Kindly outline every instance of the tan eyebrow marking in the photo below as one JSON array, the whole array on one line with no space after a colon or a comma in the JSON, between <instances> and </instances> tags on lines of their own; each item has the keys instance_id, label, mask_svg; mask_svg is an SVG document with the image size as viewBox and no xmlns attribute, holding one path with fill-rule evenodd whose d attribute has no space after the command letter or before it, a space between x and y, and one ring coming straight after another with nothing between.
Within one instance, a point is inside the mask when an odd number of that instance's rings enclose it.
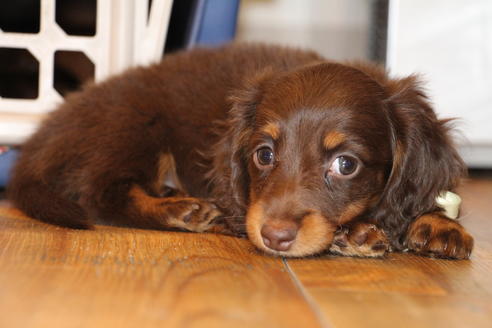
<instances>
[{"instance_id":1,"label":"tan eyebrow marking","mask_svg":"<svg viewBox=\"0 0 492 328\"><path fill-rule=\"evenodd\" d=\"M323 145L324 145L326 149L331 149L336 147L346 140L346 136L342 133L337 131L330 131L325 137L323 141Z\"/></svg>"},{"instance_id":2,"label":"tan eyebrow marking","mask_svg":"<svg viewBox=\"0 0 492 328\"><path fill-rule=\"evenodd\" d=\"M280 134L280 129L278 125L278 124L270 122L271 123L269 123L261 129L261 131L271 136L272 138L272 139L276 140L279 138Z\"/></svg>"}]
</instances>

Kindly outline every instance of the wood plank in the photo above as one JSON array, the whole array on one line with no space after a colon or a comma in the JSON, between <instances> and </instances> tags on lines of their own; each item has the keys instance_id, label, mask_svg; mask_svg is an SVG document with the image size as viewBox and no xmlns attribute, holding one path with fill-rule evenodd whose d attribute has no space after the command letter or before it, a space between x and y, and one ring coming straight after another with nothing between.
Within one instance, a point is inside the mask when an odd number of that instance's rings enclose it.
<instances>
[{"instance_id":1,"label":"wood plank","mask_svg":"<svg viewBox=\"0 0 492 328\"><path fill-rule=\"evenodd\" d=\"M0 327L146 327L151 326L188 327L297 327L301 321L304 327L321 327L320 320L289 275L281 259L258 254L247 240L209 234L195 234L128 229L113 227L99 227L92 231L70 230L44 224L22 216L19 211L0 206Z\"/></svg>"},{"instance_id":2,"label":"wood plank","mask_svg":"<svg viewBox=\"0 0 492 328\"><path fill-rule=\"evenodd\" d=\"M308 259L288 260L289 268L304 287L307 293L316 303L334 327L385 326L410 327L490 327L492 320L492 232L492 221L489 216L492 211L492 180L470 180L460 190L464 203L462 222L476 238L475 250L470 261L458 261L431 259L407 254L393 254L385 259L366 259L331 257Z\"/></svg>"}]
</instances>

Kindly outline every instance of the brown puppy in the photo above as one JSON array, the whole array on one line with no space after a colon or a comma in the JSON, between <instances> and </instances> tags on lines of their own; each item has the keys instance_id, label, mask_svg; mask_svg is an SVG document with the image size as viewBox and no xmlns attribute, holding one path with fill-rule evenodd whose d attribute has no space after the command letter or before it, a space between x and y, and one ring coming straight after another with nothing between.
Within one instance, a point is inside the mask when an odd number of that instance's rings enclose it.
<instances>
[{"instance_id":1,"label":"brown puppy","mask_svg":"<svg viewBox=\"0 0 492 328\"><path fill-rule=\"evenodd\" d=\"M146 68L138 68L69 96L24 145L8 189L10 199L27 214L47 222L75 228L90 228L97 222L156 229L177 228L200 232L246 233L257 247L271 254L290 256L305 256L329 249L340 254L363 256L380 256L390 249L409 249L422 254L453 258L468 258L474 241L459 224L444 217L435 202L436 195L457 185L466 168L450 142L447 123L437 119L415 77L391 79L379 68L361 64L350 66L329 62L315 53L263 45L232 45L217 49L199 49L168 56L159 64Z\"/></svg>"}]
</instances>

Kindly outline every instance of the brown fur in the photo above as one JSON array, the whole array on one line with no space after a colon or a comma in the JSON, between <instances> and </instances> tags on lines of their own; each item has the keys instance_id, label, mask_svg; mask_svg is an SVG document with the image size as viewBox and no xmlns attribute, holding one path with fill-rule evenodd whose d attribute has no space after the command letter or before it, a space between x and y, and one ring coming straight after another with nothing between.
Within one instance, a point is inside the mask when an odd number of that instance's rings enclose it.
<instances>
[{"instance_id":1,"label":"brown fur","mask_svg":"<svg viewBox=\"0 0 492 328\"><path fill-rule=\"evenodd\" d=\"M436 213L432 213L421 216L412 223L407 234L407 243L409 248L419 254L438 257L464 259L469 257L473 247L473 238L467 233L463 227L456 222Z\"/></svg>"},{"instance_id":2,"label":"brown fur","mask_svg":"<svg viewBox=\"0 0 492 328\"><path fill-rule=\"evenodd\" d=\"M167 56L161 63L145 68L137 68L71 95L24 145L8 189L9 198L27 214L47 222L74 228L90 228L97 222L157 229L181 228L193 231L208 231L239 234L246 232L257 247L269 253L290 256L310 255L328 249L347 255L376 256L384 254L390 244L395 249L411 248L420 253L420 248L414 247L414 229L407 235L409 225L423 215L440 212L434 198L443 190L453 190L464 172L464 165L450 142L448 122L437 119L415 77L391 80L381 68L365 64L344 65L330 62L312 52L262 45L232 45L216 49L198 49ZM338 176L331 168L341 154L355 159L359 166L352 176ZM438 255L463 258L471 251L471 243L459 243L463 250L452 252L437 250ZM269 165L258 164L269 160L268 153L259 161L259 148L271 149L274 158ZM453 238L468 236L463 229L452 229Z\"/></svg>"}]
</instances>

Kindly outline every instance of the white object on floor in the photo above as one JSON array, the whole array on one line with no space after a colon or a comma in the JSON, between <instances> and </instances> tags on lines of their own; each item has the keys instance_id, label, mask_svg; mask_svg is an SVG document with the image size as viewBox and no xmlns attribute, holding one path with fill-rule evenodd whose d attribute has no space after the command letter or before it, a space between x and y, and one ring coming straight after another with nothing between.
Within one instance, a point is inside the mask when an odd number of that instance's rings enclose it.
<instances>
[{"instance_id":1,"label":"white object on floor","mask_svg":"<svg viewBox=\"0 0 492 328\"><path fill-rule=\"evenodd\" d=\"M444 215L451 219L457 219L459 214L460 207L461 201L461 197L454 193L449 191L445 191L436 198L436 202L440 207L444 209Z\"/></svg>"}]
</instances>

